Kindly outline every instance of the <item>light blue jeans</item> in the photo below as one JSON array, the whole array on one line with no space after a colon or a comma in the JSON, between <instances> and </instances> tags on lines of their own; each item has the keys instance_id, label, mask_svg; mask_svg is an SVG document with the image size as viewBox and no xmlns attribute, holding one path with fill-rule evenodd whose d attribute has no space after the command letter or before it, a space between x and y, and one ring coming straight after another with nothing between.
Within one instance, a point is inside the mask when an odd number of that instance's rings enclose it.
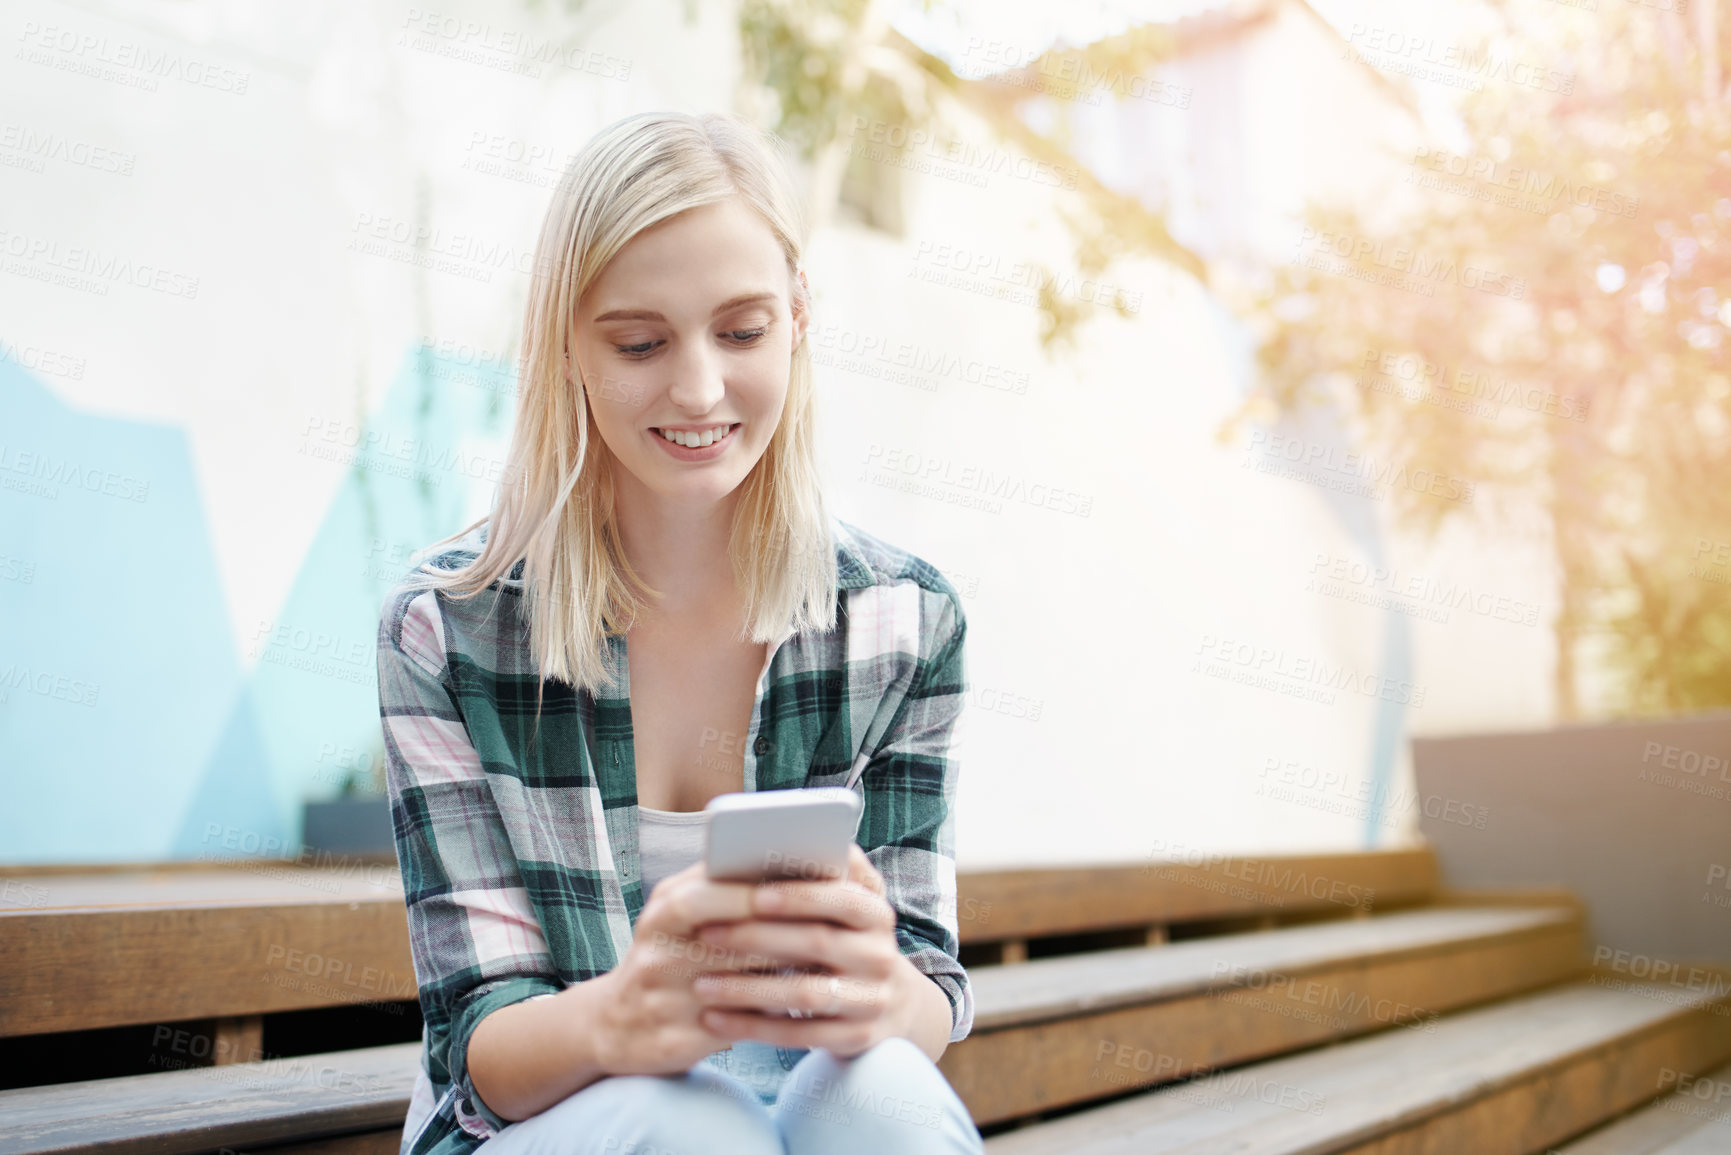
<instances>
[{"instance_id":1,"label":"light blue jeans","mask_svg":"<svg viewBox=\"0 0 1731 1155\"><path fill-rule=\"evenodd\" d=\"M825 1051L781 1048L754 1040L742 1040L675 1075L610 1076L593 1083L536 1115L508 1126L477 1149L489 1155L932 1155L983 1155L983 1142L966 1109L937 1067L911 1040L893 1036L849 1060Z\"/></svg>"}]
</instances>

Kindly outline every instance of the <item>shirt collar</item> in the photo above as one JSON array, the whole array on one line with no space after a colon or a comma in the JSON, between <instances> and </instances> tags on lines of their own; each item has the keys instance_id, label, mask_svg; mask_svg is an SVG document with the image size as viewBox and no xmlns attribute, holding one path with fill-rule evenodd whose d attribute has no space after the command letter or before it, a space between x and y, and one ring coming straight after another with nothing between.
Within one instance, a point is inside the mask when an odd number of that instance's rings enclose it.
<instances>
[{"instance_id":1,"label":"shirt collar","mask_svg":"<svg viewBox=\"0 0 1731 1155\"><path fill-rule=\"evenodd\" d=\"M832 518L832 525L834 529L838 587L844 589L867 587L875 583L874 575L862 555L855 547L855 542L849 524Z\"/></svg>"}]
</instances>

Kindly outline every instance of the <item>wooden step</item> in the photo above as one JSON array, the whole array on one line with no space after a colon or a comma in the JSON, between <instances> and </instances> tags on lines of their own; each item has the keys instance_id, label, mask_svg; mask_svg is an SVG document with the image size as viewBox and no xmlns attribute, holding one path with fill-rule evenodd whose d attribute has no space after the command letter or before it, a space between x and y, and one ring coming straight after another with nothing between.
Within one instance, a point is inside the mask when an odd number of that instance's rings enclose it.
<instances>
[{"instance_id":1,"label":"wooden step","mask_svg":"<svg viewBox=\"0 0 1731 1155\"><path fill-rule=\"evenodd\" d=\"M63 867L8 867L9 885L0 888L0 1037L128 1025L253 1016L291 1010L416 998L401 880L395 862L360 860L315 867L264 858L230 865L178 864L148 869L70 871ZM1029 937L1205 921L1253 914L1279 917L1322 911L1361 914L1390 903L1419 901L1436 889L1435 860L1427 850L1260 858L1207 856L1139 864L962 873L958 877L958 926L962 943L1023 942Z\"/></svg>"},{"instance_id":2,"label":"wooden step","mask_svg":"<svg viewBox=\"0 0 1731 1155\"><path fill-rule=\"evenodd\" d=\"M332 1135L394 1128L399 1137L418 1070L418 1042L235 1065L0 1091L0 1155L99 1150L106 1155L155 1155L314 1139Z\"/></svg>"},{"instance_id":3,"label":"wooden step","mask_svg":"<svg viewBox=\"0 0 1731 1155\"><path fill-rule=\"evenodd\" d=\"M1614 986L1582 981L1448 1016L1429 1031L1394 1031L1256 1064L1130 1097L988 1139L989 1155L1413 1155L1457 1152L1478 1155L1523 1155L1541 1151L1654 1096L1661 1071L1706 1072L1731 1057L1731 998L1726 988L1690 990L1645 982Z\"/></svg>"},{"instance_id":4,"label":"wooden step","mask_svg":"<svg viewBox=\"0 0 1731 1155\"><path fill-rule=\"evenodd\" d=\"M1670 1094L1557 1150L1554 1155L1724 1155L1731 1152L1731 1064L1699 1078L1676 1070L1661 1070L1656 1084L1661 1088L1677 1088Z\"/></svg>"},{"instance_id":5,"label":"wooden step","mask_svg":"<svg viewBox=\"0 0 1731 1155\"><path fill-rule=\"evenodd\" d=\"M1282 916L1320 911L1353 914L1426 901L1438 886L1435 856L1428 848L1319 855L1183 855L1140 863L972 872L958 874L960 937L969 943L1268 915Z\"/></svg>"},{"instance_id":6,"label":"wooden step","mask_svg":"<svg viewBox=\"0 0 1731 1155\"><path fill-rule=\"evenodd\" d=\"M1122 1091L1129 1085L1171 1079L1200 1065L1216 1065L1414 1019L1422 1032L1437 1011L1556 979L1578 967L1581 957L1579 916L1572 907L1425 910L1140 948L974 968L977 1032L945 1053L941 1065L979 1123ZM333 1119L349 1126L356 1097L323 1087L306 1069L350 1069L355 1055L369 1056L363 1068L381 1084L367 1105L400 1128L417 1060L415 1043L292 1060L150 1075L0 1093L0 1114L20 1109L41 1125L58 1120L58 1138L156 1134L149 1112L159 1106L169 1119L197 1118L210 1147L329 1132ZM1142 1052L1176 1056L1170 1064L1139 1063ZM261 1134L240 1126L262 1105ZM1108 1042L1107 1073L1091 1072ZM160 1145L155 1150L198 1150L197 1144ZM1131 1048L1128 1066L1113 1064L1125 1046ZM236 1085L263 1090L236 1098Z\"/></svg>"},{"instance_id":7,"label":"wooden step","mask_svg":"<svg viewBox=\"0 0 1731 1155\"><path fill-rule=\"evenodd\" d=\"M981 1126L1271 1055L1402 1024L1421 1037L1435 1029L1439 1013L1566 980L1583 968L1582 920L1575 907L1451 907L1053 958L971 970L977 1013L972 1035L947 1049L939 1065Z\"/></svg>"}]
</instances>

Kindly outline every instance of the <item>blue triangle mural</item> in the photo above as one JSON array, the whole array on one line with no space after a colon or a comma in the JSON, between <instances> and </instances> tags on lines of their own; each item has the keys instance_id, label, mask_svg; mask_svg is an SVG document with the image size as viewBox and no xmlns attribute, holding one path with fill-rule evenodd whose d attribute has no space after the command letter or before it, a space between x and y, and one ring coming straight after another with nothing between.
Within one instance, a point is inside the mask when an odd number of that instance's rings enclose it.
<instances>
[{"instance_id":1,"label":"blue triangle mural","mask_svg":"<svg viewBox=\"0 0 1731 1155\"><path fill-rule=\"evenodd\" d=\"M382 757L374 657L378 615L385 592L410 566L410 554L485 512L501 470L515 378L496 361L422 346L409 350L378 414L363 422L338 414L308 419L299 450L344 475L279 613L233 633L184 434L173 427L79 412L16 363L0 362L0 780L13 804L0 812L0 862L136 861L298 852L303 803L337 795L347 779L366 783Z\"/></svg>"}]
</instances>

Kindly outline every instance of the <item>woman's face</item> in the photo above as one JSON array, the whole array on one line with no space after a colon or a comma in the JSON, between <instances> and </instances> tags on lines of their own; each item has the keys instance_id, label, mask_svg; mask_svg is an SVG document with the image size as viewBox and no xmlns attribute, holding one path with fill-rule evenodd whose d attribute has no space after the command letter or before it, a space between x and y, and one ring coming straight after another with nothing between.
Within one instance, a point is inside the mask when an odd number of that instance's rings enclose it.
<instances>
[{"instance_id":1,"label":"woman's face","mask_svg":"<svg viewBox=\"0 0 1731 1155\"><path fill-rule=\"evenodd\" d=\"M792 352L803 335L808 317L791 311L791 280L784 255L767 223L739 197L683 212L637 235L621 249L579 301L574 331L575 361L597 431L616 460L615 484L683 504L712 504L732 493L761 458L782 415L789 383ZM679 431L692 447L671 443L664 432Z\"/></svg>"}]
</instances>

